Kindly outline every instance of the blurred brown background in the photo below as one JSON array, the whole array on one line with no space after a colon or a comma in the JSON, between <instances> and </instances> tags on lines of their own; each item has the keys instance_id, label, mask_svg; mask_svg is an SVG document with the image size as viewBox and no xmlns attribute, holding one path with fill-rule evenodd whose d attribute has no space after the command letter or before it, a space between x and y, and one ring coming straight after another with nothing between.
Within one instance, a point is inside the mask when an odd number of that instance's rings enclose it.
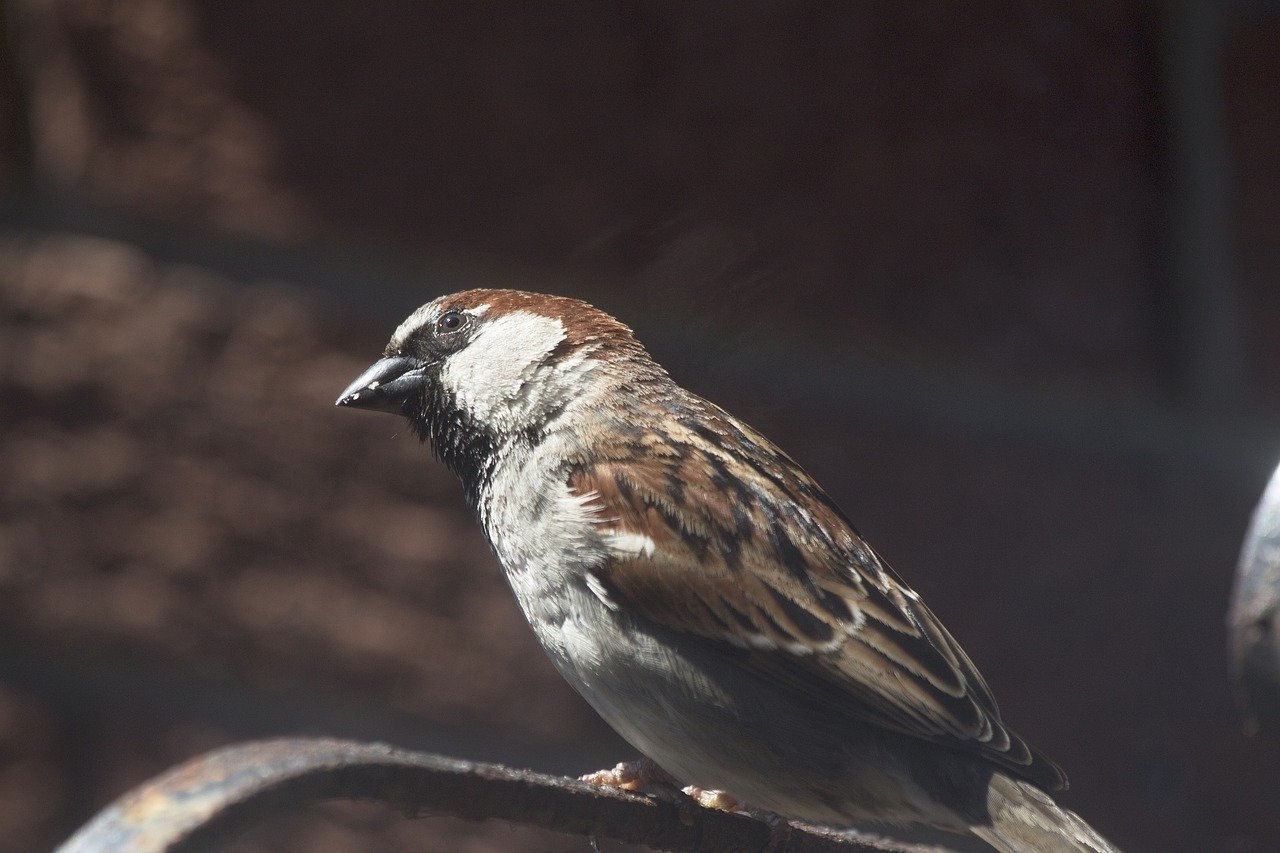
<instances>
[{"instance_id":1,"label":"blurred brown background","mask_svg":"<svg viewBox=\"0 0 1280 853\"><path fill-rule=\"evenodd\" d=\"M1023 0L1008 2L454 4L214 0L8 0L0 65L0 851L48 849L127 787L200 750L246 737L305 732L361 737L555 771L584 772L630 754L557 678L534 645L450 477L391 419L335 410L331 402L414 306L462 286L517 286L583 296L627 319L678 379L750 420L801 459L950 626L988 676L1011 724L1070 771L1069 802L1128 851L1280 850L1280 746L1244 736L1227 681L1223 626L1232 571L1248 516L1280 452L1280 3ZM376 809L330 808L264 825L237 850L587 850L581 839L449 821L405 821Z\"/></svg>"}]
</instances>

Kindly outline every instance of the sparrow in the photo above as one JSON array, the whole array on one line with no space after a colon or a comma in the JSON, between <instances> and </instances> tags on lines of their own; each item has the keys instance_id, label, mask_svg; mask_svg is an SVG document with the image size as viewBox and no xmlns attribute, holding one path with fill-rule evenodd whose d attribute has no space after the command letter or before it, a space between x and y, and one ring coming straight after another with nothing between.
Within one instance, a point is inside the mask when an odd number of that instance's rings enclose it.
<instances>
[{"instance_id":1,"label":"sparrow","mask_svg":"<svg viewBox=\"0 0 1280 853\"><path fill-rule=\"evenodd\" d=\"M621 321L578 299L508 290L473 289L441 297L414 311L393 333L383 356L348 386L336 405L399 414L459 479L529 625L560 673L626 741L673 778L784 818L840 827L869 823L920 824L977 836L1000 851L1114 851L1112 844L1048 795L1068 784L1062 769L1005 726L990 688L967 655L920 598L871 547L827 493L788 455L750 426L674 382Z\"/></svg>"}]
</instances>

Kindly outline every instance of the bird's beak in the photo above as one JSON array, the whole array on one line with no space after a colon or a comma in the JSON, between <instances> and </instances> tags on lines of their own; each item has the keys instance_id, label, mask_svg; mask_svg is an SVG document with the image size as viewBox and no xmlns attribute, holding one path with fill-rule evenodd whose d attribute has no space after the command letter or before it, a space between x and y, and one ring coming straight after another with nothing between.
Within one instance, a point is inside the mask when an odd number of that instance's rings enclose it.
<instances>
[{"instance_id":1,"label":"bird's beak","mask_svg":"<svg viewBox=\"0 0 1280 853\"><path fill-rule=\"evenodd\" d=\"M336 400L334 405L400 414L404 413L404 404L409 397L422 388L425 382L424 365L420 360L403 357L387 357L376 362L351 383Z\"/></svg>"}]
</instances>

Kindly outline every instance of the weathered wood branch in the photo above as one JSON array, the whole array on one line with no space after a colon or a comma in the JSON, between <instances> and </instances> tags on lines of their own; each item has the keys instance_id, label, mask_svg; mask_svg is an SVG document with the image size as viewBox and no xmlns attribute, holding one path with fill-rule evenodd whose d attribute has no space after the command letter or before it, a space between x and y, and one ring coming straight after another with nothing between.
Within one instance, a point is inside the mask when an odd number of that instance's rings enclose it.
<instances>
[{"instance_id":1,"label":"weathered wood branch","mask_svg":"<svg viewBox=\"0 0 1280 853\"><path fill-rule=\"evenodd\" d=\"M206 850L263 817L335 798L384 802L411 816L448 815L474 820L498 819L560 831L647 845L667 851L777 851L781 853L825 853L837 851L897 851L901 853L946 853L938 848L916 847L858 832L844 832L794 825L781 834L763 817L702 808L683 796L654 797L491 764L457 760L375 744L326 739L280 739L235 745L200 756L132 790L96 816L60 848L58 853L101 853L121 850L148 853Z\"/></svg>"}]
</instances>

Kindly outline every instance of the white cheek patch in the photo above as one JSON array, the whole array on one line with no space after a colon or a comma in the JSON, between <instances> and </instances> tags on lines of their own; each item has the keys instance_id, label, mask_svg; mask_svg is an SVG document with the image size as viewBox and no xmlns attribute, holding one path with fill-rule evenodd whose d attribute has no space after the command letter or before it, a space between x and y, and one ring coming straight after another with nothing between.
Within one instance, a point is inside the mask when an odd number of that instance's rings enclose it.
<instances>
[{"instance_id":1,"label":"white cheek patch","mask_svg":"<svg viewBox=\"0 0 1280 853\"><path fill-rule=\"evenodd\" d=\"M469 344L446 360L441 377L443 385L452 392L458 406L482 422L497 424L514 415L513 406L521 397L532 371L565 337L565 328L559 320L525 312L514 312L486 324Z\"/></svg>"}]
</instances>

